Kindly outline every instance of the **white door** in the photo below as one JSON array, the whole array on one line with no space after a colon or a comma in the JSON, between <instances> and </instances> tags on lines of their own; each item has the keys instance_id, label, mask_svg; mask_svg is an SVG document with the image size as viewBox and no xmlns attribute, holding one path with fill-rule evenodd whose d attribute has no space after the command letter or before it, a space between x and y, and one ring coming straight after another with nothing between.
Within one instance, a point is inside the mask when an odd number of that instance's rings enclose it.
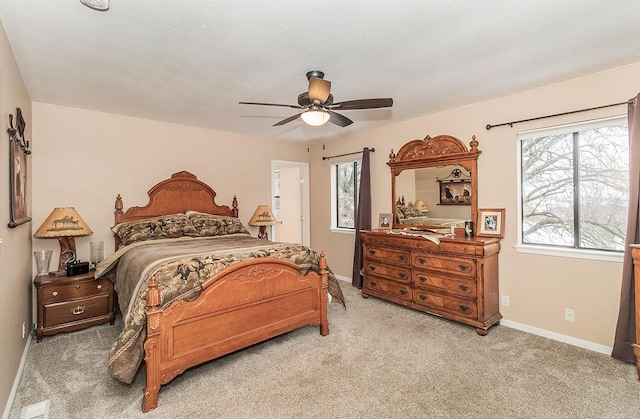
<instances>
[{"instance_id":1,"label":"white door","mask_svg":"<svg viewBox=\"0 0 640 419\"><path fill-rule=\"evenodd\" d=\"M309 202L308 179L308 164L298 162L272 161L272 208L275 216L278 221L273 227L272 240L276 241L300 243L310 246L309 230Z\"/></svg>"}]
</instances>

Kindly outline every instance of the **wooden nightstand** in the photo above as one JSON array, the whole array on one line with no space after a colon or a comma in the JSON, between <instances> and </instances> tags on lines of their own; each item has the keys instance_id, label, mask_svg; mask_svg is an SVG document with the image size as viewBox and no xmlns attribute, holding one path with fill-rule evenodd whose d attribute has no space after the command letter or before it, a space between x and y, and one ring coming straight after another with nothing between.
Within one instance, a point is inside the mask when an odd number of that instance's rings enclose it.
<instances>
[{"instance_id":1,"label":"wooden nightstand","mask_svg":"<svg viewBox=\"0 0 640 419\"><path fill-rule=\"evenodd\" d=\"M94 272L69 277L65 276L45 275L36 276L34 281L37 291L37 325L36 332L37 342L41 342L44 335L51 335L64 331L73 331L109 321L113 326L115 319L113 284L108 278L94 279Z\"/></svg>"}]
</instances>

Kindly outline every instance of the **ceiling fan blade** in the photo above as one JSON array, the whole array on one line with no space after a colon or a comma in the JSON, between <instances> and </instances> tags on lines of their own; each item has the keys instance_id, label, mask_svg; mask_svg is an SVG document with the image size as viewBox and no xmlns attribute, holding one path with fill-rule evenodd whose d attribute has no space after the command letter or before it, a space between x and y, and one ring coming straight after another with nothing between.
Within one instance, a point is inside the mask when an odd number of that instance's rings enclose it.
<instances>
[{"instance_id":1,"label":"ceiling fan blade","mask_svg":"<svg viewBox=\"0 0 640 419\"><path fill-rule=\"evenodd\" d=\"M393 104L393 98L378 98L374 99L369 99L353 100L335 103L327 107L332 109L349 110L367 109L380 108L391 107Z\"/></svg>"},{"instance_id":2,"label":"ceiling fan blade","mask_svg":"<svg viewBox=\"0 0 640 419\"><path fill-rule=\"evenodd\" d=\"M292 116L273 124L273 126L280 126L286 124L295 120L299 118L301 114L297 114Z\"/></svg>"},{"instance_id":3,"label":"ceiling fan blade","mask_svg":"<svg viewBox=\"0 0 640 419\"><path fill-rule=\"evenodd\" d=\"M329 110L330 116L329 122L330 122L341 127L345 127L353 123L353 121L343 115L340 114Z\"/></svg>"},{"instance_id":4,"label":"ceiling fan blade","mask_svg":"<svg viewBox=\"0 0 640 419\"><path fill-rule=\"evenodd\" d=\"M269 103L249 102L239 102L239 104L253 105L272 106L287 107L295 109L302 109L304 108L298 105L291 105L281 104Z\"/></svg>"},{"instance_id":5,"label":"ceiling fan blade","mask_svg":"<svg viewBox=\"0 0 640 419\"><path fill-rule=\"evenodd\" d=\"M314 77L309 77L309 85L308 92L309 98L314 104L317 100L317 105L325 103L329 96L331 86L331 82L320 78Z\"/></svg>"}]
</instances>

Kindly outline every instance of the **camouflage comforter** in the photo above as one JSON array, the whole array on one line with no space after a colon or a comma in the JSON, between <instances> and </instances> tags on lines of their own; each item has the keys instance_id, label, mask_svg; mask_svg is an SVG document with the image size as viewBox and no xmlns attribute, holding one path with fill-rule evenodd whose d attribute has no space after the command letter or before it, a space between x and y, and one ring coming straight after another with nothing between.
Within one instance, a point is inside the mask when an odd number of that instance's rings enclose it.
<instances>
[{"instance_id":1,"label":"camouflage comforter","mask_svg":"<svg viewBox=\"0 0 640 419\"><path fill-rule=\"evenodd\" d=\"M234 234L221 236L193 238L189 237L156 240L134 243L122 248L99 264L96 270L96 277L108 277L114 282L119 304L124 320L124 327L116 342L112 345L108 362L109 369L114 376L125 383L131 383L144 357L143 343L146 337L146 316L145 309L147 286L149 279L154 276L158 279L162 307L166 308L172 301L180 299L190 301L196 299L202 291L202 283L208 278L232 264L251 258L262 257L276 257L296 263L300 266L300 271L303 275L310 270L318 271L319 256L316 252L300 244L270 242L244 234ZM344 305L344 297L335 276L329 273L329 293Z\"/></svg>"}]
</instances>

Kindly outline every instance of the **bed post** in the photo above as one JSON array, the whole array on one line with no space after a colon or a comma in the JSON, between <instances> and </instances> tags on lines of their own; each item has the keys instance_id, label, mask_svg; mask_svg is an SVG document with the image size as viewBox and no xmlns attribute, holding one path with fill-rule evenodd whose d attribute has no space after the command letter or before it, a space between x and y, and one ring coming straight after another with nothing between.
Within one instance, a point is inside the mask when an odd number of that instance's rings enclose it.
<instances>
[{"instance_id":1,"label":"bed post","mask_svg":"<svg viewBox=\"0 0 640 419\"><path fill-rule=\"evenodd\" d=\"M321 316L320 329L320 333L323 337L329 334L329 329L327 313L328 299L328 276L329 272L328 269L325 255L323 251L321 251L318 266L319 264L319 271L321 283L321 289L320 312Z\"/></svg>"},{"instance_id":2,"label":"bed post","mask_svg":"<svg viewBox=\"0 0 640 419\"><path fill-rule=\"evenodd\" d=\"M147 412L157 407L158 403L158 394L161 385L160 380L160 355L158 346L161 332L161 316L162 310L160 306L160 295L157 278L153 277L148 285L148 290L146 298L147 326L147 337L144 344L146 368L146 387L144 393L142 412Z\"/></svg>"},{"instance_id":3,"label":"bed post","mask_svg":"<svg viewBox=\"0 0 640 419\"><path fill-rule=\"evenodd\" d=\"M234 195L232 203L232 212L234 217L238 218L239 214L237 198L236 195Z\"/></svg>"}]
</instances>

